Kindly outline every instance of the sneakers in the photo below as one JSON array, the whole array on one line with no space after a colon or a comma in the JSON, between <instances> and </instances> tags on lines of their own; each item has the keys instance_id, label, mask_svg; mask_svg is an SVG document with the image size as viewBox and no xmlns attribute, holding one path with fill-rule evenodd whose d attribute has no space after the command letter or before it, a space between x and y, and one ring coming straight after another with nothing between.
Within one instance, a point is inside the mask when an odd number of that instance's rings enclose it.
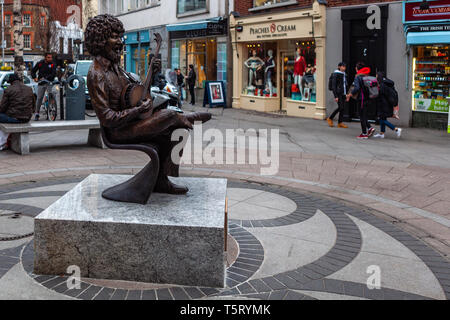
<instances>
[{"instance_id":1,"label":"sneakers","mask_svg":"<svg viewBox=\"0 0 450 320\"><path fill-rule=\"evenodd\" d=\"M376 130L372 127L368 129L368 134L367 134L370 138L374 133L375 131Z\"/></svg>"},{"instance_id":2,"label":"sneakers","mask_svg":"<svg viewBox=\"0 0 450 320\"><path fill-rule=\"evenodd\" d=\"M400 138L401 137L402 129L401 128L397 128L396 132L397 138Z\"/></svg>"},{"instance_id":3,"label":"sneakers","mask_svg":"<svg viewBox=\"0 0 450 320\"><path fill-rule=\"evenodd\" d=\"M373 138L377 138L384 139L384 134L378 133L379 134L375 134L373 137Z\"/></svg>"},{"instance_id":4,"label":"sneakers","mask_svg":"<svg viewBox=\"0 0 450 320\"><path fill-rule=\"evenodd\" d=\"M334 127L333 120L332 120L329 118L327 118L328 125L331 127Z\"/></svg>"},{"instance_id":5,"label":"sneakers","mask_svg":"<svg viewBox=\"0 0 450 320\"><path fill-rule=\"evenodd\" d=\"M37 121L39 120L39 114L36 114L34 120Z\"/></svg>"},{"instance_id":6,"label":"sneakers","mask_svg":"<svg viewBox=\"0 0 450 320\"><path fill-rule=\"evenodd\" d=\"M337 127L340 128L348 128L348 126L341 122L339 123L338 123Z\"/></svg>"},{"instance_id":7,"label":"sneakers","mask_svg":"<svg viewBox=\"0 0 450 320\"><path fill-rule=\"evenodd\" d=\"M370 137L366 134L362 134L364 133L360 134L358 137L357 135L357 139L367 139Z\"/></svg>"}]
</instances>

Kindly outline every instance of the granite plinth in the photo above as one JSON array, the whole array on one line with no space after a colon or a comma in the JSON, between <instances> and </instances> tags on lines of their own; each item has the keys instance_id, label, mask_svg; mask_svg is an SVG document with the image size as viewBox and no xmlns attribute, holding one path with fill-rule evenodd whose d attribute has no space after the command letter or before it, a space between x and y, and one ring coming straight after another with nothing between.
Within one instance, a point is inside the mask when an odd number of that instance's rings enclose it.
<instances>
[{"instance_id":1,"label":"granite plinth","mask_svg":"<svg viewBox=\"0 0 450 320\"><path fill-rule=\"evenodd\" d=\"M35 257L34 270L35 274L58 275L66 273L67 267L73 265L80 266L81 277L200 286L223 287L225 278L224 245L226 179L196 178L171 178L175 183L188 186L189 192L185 195L172 195L153 193L147 205L110 201L101 197L102 191L111 186L116 185L130 178L128 175L106 175L92 174L76 186L35 218Z\"/></svg>"}]
</instances>

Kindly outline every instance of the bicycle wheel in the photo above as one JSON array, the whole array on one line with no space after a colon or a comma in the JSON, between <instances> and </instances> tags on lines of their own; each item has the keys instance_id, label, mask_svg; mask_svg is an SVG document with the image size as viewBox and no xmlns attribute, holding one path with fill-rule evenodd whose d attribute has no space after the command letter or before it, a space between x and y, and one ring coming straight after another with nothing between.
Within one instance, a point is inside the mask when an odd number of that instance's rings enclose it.
<instances>
[{"instance_id":1,"label":"bicycle wheel","mask_svg":"<svg viewBox=\"0 0 450 320\"><path fill-rule=\"evenodd\" d=\"M49 101L47 111L47 119L52 120L50 121L55 121L57 117L57 104L55 99L53 96L49 98Z\"/></svg>"}]
</instances>

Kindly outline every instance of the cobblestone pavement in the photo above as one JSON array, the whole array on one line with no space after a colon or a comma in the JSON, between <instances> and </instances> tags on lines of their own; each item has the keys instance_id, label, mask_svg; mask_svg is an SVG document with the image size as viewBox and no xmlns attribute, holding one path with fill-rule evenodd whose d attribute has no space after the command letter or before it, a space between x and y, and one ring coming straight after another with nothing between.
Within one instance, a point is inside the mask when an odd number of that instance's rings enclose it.
<instances>
[{"instance_id":1,"label":"cobblestone pavement","mask_svg":"<svg viewBox=\"0 0 450 320\"><path fill-rule=\"evenodd\" d=\"M145 156L136 152L94 149L86 145L87 131L56 132L31 135L31 156L18 156L9 151L0 153L0 238L16 237L20 239L0 242L0 299L18 298L27 299L216 299L220 296L265 299L448 299L450 295L450 267L448 255L450 251L450 147L450 138L438 131L407 128L402 139L358 141L354 138L358 131L357 124L351 124L349 129L329 128L321 121L291 118L275 115L263 115L237 110L208 109L216 116L205 128L275 128L280 129L280 171L274 176L260 176L260 166L250 165L184 165L180 173L185 176L221 176L229 179L228 192L230 211L230 239L237 248L228 266L226 288L198 288L84 279L80 290L67 290L65 277L38 276L32 273L33 255L32 237L19 238L33 231L33 218L90 173L135 173L147 162ZM379 267L381 272L381 289L369 290L366 284L371 266ZM228 144L225 152L238 152Z\"/></svg>"}]
</instances>

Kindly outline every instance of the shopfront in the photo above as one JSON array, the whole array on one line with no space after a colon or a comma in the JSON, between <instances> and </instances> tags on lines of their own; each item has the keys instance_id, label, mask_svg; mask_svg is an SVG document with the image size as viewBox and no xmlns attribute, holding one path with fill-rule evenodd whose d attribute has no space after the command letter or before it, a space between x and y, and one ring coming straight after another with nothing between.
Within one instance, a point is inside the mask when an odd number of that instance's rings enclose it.
<instances>
[{"instance_id":1,"label":"shopfront","mask_svg":"<svg viewBox=\"0 0 450 320\"><path fill-rule=\"evenodd\" d=\"M149 30L141 30L139 31L129 32L124 35L125 45L126 47L124 60L125 68L128 72L136 73L141 79L145 79L148 63L148 59L150 44Z\"/></svg>"},{"instance_id":2,"label":"shopfront","mask_svg":"<svg viewBox=\"0 0 450 320\"><path fill-rule=\"evenodd\" d=\"M192 64L197 75L196 86L196 92L197 98L202 98L205 81L214 80L227 81L227 76L226 71L227 65L226 46L227 24L226 20L219 18L212 18L214 19L167 25L167 30L169 31L170 43L170 69L180 68L184 75L188 74L188 66Z\"/></svg>"},{"instance_id":3,"label":"shopfront","mask_svg":"<svg viewBox=\"0 0 450 320\"><path fill-rule=\"evenodd\" d=\"M312 8L279 13L275 13L245 17L231 17L230 26L233 54L233 107L266 112L285 110L288 115L320 119L324 119L326 110L325 105L326 80L325 71L325 45L326 15L325 6L315 1Z\"/></svg>"},{"instance_id":4,"label":"shopfront","mask_svg":"<svg viewBox=\"0 0 450 320\"><path fill-rule=\"evenodd\" d=\"M426 6L420 1L413 1L403 2L403 19L408 47L410 51L411 62L409 66L412 94L412 127L428 127L442 129L447 129L449 108L450 84L450 0L440 0L432 1L428 0Z\"/></svg>"}]
</instances>

